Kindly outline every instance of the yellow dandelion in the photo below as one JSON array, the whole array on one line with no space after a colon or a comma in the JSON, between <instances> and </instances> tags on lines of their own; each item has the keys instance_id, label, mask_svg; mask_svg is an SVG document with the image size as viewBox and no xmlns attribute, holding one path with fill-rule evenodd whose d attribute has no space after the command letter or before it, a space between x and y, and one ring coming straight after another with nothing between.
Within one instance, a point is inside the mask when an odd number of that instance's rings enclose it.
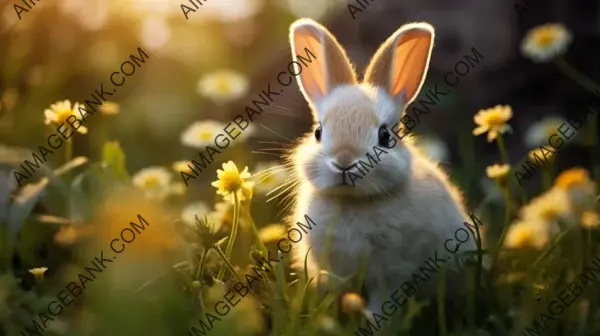
<instances>
[{"instance_id":1,"label":"yellow dandelion","mask_svg":"<svg viewBox=\"0 0 600 336\"><path fill-rule=\"evenodd\" d=\"M204 149L208 145L214 146L217 135L224 133L224 128L226 125L216 121L209 120L207 121L196 122L190 125L181 135L181 142L185 145L194 148Z\"/></svg>"},{"instance_id":2,"label":"yellow dandelion","mask_svg":"<svg viewBox=\"0 0 600 336\"><path fill-rule=\"evenodd\" d=\"M510 171L510 166L507 164L498 165L500 164L493 164L495 165L488 166L486 169L486 173L488 177L496 181L499 185L505 187L508 181L508 175Z\"/></svg>"},{"instance_id":3,"label":"yellow dandelion","mask_svg":"<svg viewBox=\"0 0 600 336\"><path fill-rule=\"evenodd\" d=\"M8 110L12 110L15 106L17 102L19 97L18 92L15 88L10 88L3 92L1 99L1 103L5 106L3 107Z\"/></svg>"},{"instance_id":4,"label":"yellow dandelion","mask_svg":"<svg viewBox=\"0 0 600 336\"><path fill-rule=\"evenodd\" d=\"M346 314L352 315L364 313L363 312L365 308L365 303L362 297L355 293L347 293L342 296L341 303L341 307L342 311Z\"/></svg>"},{"instance_id":5,"label":"yellow dandelion","mask_svg":"<svg viewBox=\"0 0 600 336\"><path fill-rule=\"evenodd\" d=\"M46 267L37 267L39 268L34 268L29 270L29 272L33 274L37 281L38 280L42 280L44 277L45 272L49 269Z\"/></svg>"},{"instance_id":6,"label":"yellow dandelion","mask_svg":"<svg viewBox=\"0 0 600 336\"><path fill-rule=\"evenodd\" d=\"M596 191L596 184L590 178L589 172L582 168L572 168L561 173L555 180L555 188L566 191L569 196L571 203L575 210L581 212L593 208L595 201L597 192Z\"/></svg>"},{"instance_id":7,"label":"yellow dandelion","mask_svg":"<svg viewBox=\"0 0 600 336\"><path fill-rule=\"evenodd\" d=\"M146 196L152 198L161 199L169 195L172 176L167 169L160 167L149 167L141 170L132 177L133 185L145 192Z\"/></svg>"},{"instance_id":8,"label":"yellow dandelion","mask_svg":"<svg viewBox=\"0 0 600 336\"><path fill-rule=\"evenodd\" d=\"M567 49L572 40L572 36L565 26L559 23L550 23L538 26L528 31L521 44L521 51L523 55L530 58L535 62L545 62L563 54Z\"/></svg>"},{"instance_id":9,"label":"yellow dandelion","mask_svg":"<svg viewBox=\"0 0 600 336\"><path fill-rule=\"evenodd\" d=\"M247 167L240 173L237 167L233 161L228 162L223 164L223 170L217 169L217 175L218 179L210 184L217 188L217 194L223 195L225 199L233 202L234 199L233 195L237 195L238 201L249 201L252 196L252 188L255 182L248 181L251 177Z\"/></svg>"},{"instance_id":10,"label":"yellow dandelion","mask_svg":"<svg viewBox=\"0 0 600 336\"><path fill-rule=\"evenodd\" d=\"M543 166L552 160L554 156L553 157L554 152L547 150L543 150L542 148L538 148L532 150L528 152L528 158L533 162L542 166Z\"/></svg>"},{"instance_id":11,"label":"yellow dandelion","mask_svg":"<svg viewBox=\"0 0 600 336\"><path fill-rule=\"evenodd\" d=\"M242 74L232 70L224 69L226 70L220 70L207 74L201 78L198 84L197 90L200 95L207 97L219 103L224 103L236 100L245 95L249 87L249 80Z\"/></svg>"},{"instance_id":12,"label":"yellow dandelion","mask_svg":"<svg viewBox=\"0 0 600 336\"><path fill-rule=\"evenodd\" d=\"M120 105L116 103L107 101L102 104L99 109L102 114L109 115L114 115L119 114L120 110Z\"/></svg>"},{"instance_id":13,"label":"yellow dandelion","mask_svg":"<svg viewBox=\"0 0 600 336\"><path fill-rule=\"evenodd\" d=\"M532 247L537 249L541 249L549 242L549 235L547 231L538 229L543 226L539 224L530 224L527 222L518 222L511 225L507 231L504 243L505 247L512 248L519 248Z\"/></svg>"},{"instance_id":14,"label":"yellow dandelion","mask_svg":"<svg viewBox=\"0 0 600 336\"><path fill-rule=\"evenodd\" d=\"M77 117L78 110L81 105L76 102L72 105L69 100L63 100L55 103L51 105L49 109L44 110L45 122L46 125L53 123L57 125L65 124L67 119L72 115L83 123L81 119ZM82 134L86 134L88 130L85 126L81 125L76 131Z\"/></svg>"},{"instance_id":15,"label":"yellow dandelion","mask_svg":"<svg viewBox=\"0 0 600 336\"><path fill-rule=\"evenodd\" d=\"M572 220L572 209L568 194L564 191L556 188L553 188L534 199L527 205L521 209L522 219L530 221L541 221L554 231L556 229L555 225L557 225L559 220Z\"/></svg>"},{"instance_id":16,"label":"yellow dandelion","mask_svg":"<svg viewBox=\"0 0 600 336\"><path fill-rule=\"evenodd\" d=\"M498 135L511 131L511 127L507 123L512 117L512 110L510 106L506 105L498 105L492 108L481 110L474 116L474 122L479 126L473 130L473 135L480 135L487 132L488 133L487 140L490 142L497 138Z\"/></svg>"},{"instance_id":17,"label":"yellow dandelion","mask_svg":"<svg viewBox=\"0 0 600 336\"><path fill-rule=\"evenodd\" d=\"M588 171L582 168L572 168L561 173L555 180L554 185L559 188L564 190L568 190L572 188L577 185L584 184L590 181Z\"/></svg>"},{"instance_id":18,"label":"yellow dandelion","mask_svg":"<svg viewBox=\"0 0 600 336\"><path fill-rule=\"evenodd\" d=\"M174 162L172 166L173 170L177 173L182 172L184 172L188 174L193 174L192 168L193 166L192 162L188 160L181 160L183 161L178 161Z\"/></svg>"},{"instance_id":19,"label":"yellow dandelion","mask_svg":"<svg viewBox=\"0 0 600 336\"><path fill-rule=\"evenodd\" d=\"M528 129L525 134L525 142L529 148L534 147L545 145L549 143L549 138L556 134L560 136L558 129L565 123L564 119L557 117L549 117L542 120L531 125Z\"/></svg>"},{"instance_id":20,"label":"yellow dandelion","mask_svg":"<svg viewBox=\"0 0 600 336\"><path fill-rule=\"evenodd\" d=\"M586 211L582 214L581 218L581 222L583 227L591 228L595 228L599 226L600 226L600 218L596 212L590 211Z\"/></svg>"},{"instance_id":21,"label":"yellow dandelion","mask_svg":"<svg viewBox=\"0 0 600 336\"><path fill-rule=\"evenodd\" d=\"M280 224L270 224L265 226L259 230L259 237L262 242L266 244L278 241L283 238L286 233L286 227Z\"/></svg>"},{"instance_id":22,"label":"yellow dandelion","mask_svg":"<svg viewBox=\"0 0 600 336\"><path fill-rule=\"evenodd\" d=\"M266 194L276 188L282 185L286 181L290 178L289 173L277 162L262 162L257 164L254 170L256 172L254 176L256 184L255 188L258 194Z\"/></svg>"},{"instance_id":23,"label":"yellow dandelion","mask_svg":"<svg viewBox=\"0 0 600 336\"><path fill-rule=\"evenodd\" d=\"M210 217L211 210L207 204L199 201L197 202L191 203L187 205L182 209L181 218L184 223L193 228L196 228L196 221L195 217L196 215L201 219L205 217Z\"/></svg>"},{"instance_id":24,"label":"yellow dandelion","mask_svg":"<svg viewBox=\"0 0 600 336\"><path fill-rule=\"evenodd\" d=\"M69 226L62 226L59 231L55 234L54 239L57 244L67 246L72 244L75 243L80 236L80 232L73 226L71 225L67 225Z\"/></svg>"}]
</instances>

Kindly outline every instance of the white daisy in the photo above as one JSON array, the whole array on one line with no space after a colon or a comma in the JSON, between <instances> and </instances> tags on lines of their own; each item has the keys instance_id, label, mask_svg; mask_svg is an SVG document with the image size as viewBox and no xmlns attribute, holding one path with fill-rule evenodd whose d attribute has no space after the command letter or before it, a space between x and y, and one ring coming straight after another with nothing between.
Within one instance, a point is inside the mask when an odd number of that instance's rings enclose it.
<instances>
[{"instance_id":1,"label":"white daisy","mask_svg":"<svg viewBox=\"0 0 600 336\"><path fill-rule=\"evenodd\" d=\"M529 30L521 44L521 51L523 55L530 58L535 62L544 62L549 61L558 56L562 55L566 50L572 40L572 36L565 26L559 23L548 23Z\"/></svg>"},{"instance_id":2,"label":"white daisy","mask_svg":"<svg viewBox=\"0 0 600 336\"><path fill-rule=\"evenodd\" d=\"M557 117L547 117L542 120L531 125L526 132L525 137L525 142L529 148L536 147L548 144L549 139L553 134L557 134L560 136L558 129L565 121L564 119Z\"/></svg>"},{"instance_id":3,"label":"white daisy","mask_svg":"<svg viewBox=\"0 0 600 336\"><path fill-rule=\"evenodd\" d=\"M134 185L145 192L148 197L162 199L169 195L172 176L168 170L162 167L149 167L142 169L135 174L132 179Z\"/></svg>"},{"instance_id":4,"label":"white daisy","mask_svg":"<svg viewBox=\"0 0 600 336\"><path fill-rule=\"evenodd\" d=\"M193 148L197 148L202 149L206 147L204 146L210 145L215 146L215 139L218 134L224 133L223 128L224 130L225 125L219 122L211 120L195 122L188 127L181 135L181 142L185 145Z\"/></svg>"},{"instance_id":5,"label":"white daisy","mask_svg":"<svg viewBox=\"0 0 600 336\"><path fill-rule=\"evenodd\" d=\"M57 125L65 124L70 116L74 116L83 123L80 117L80 112L78 111L80 104L76 102L72 105L69 100L63 100L50 105L50 108L44 110L45 122L46 125L53 123ZM88 130L85 126L81 125L76 131L82 134L86 134Z\"/></svg>"},{"instance_id":6,"label":"white daisy","mask_svg":"<svg viewBox=\"0 0 600 336\"><path fill-rule=\"evenodd\" d=\"M197 88L198 93L203 96L207 97L219 103L225 103L236 100L245 95L249 87L249 81L243 74L229 69L223 69L207 74L200 79Z\"/></svg>"},{"instance_id":7,"label":"white daisy","mask_svg":"<svg viewBox=\"0 0 600 336\"><path fill-rule=\"evenodd\" d=\"M445 143L436 137L426 136L427 137L422 137L417 140L417 146L428 156L434 160L439 161L443 161L447 160L448 156L448 149Z\"/></svg>"},{"instance_id":8,"label":"white daisy","mask_svg":"<svg viewBox=\"0 0 600 336\"><path fill-rule=\"evenodd\" d=\"M181 216L182 221L190 227L195 228L196 224L195 216L197 215L202 220L204 216L211 217L211 211L210 207L203 202L198 201L193 203L188 204L182 209Z\"/></svg>"},{"instance_id":9,"label":"white daisy","mask_svg":"<svg viewBox=\"0 0 600 336\"><path fill-rule=\"evenodd\" d=\"M240 132L239 134L233 142L233 145L238 144L240 144L246 142L250 137L256 133L256 128L253 123L252 125L250 122L246 128L246 129L242 130L240 129L233 132Z\"/></svg>"},{"instance_id":10,"label":"white daisy","mask_svg":"<svg viewBox=\"0 0 600 336\"><path fill-rule=\"evenodd\" d=\"M281 167L281 164L277 162L262 162L257 164L254 170L256 172L252 175L255 177L255 190L260 194L265 194L271 191L275 188L282 185L284 182L290 178L289 174L285 168ZM261 174L257 176L255 175L268 169L270 170Z\"/></svg>"}]
</instances>

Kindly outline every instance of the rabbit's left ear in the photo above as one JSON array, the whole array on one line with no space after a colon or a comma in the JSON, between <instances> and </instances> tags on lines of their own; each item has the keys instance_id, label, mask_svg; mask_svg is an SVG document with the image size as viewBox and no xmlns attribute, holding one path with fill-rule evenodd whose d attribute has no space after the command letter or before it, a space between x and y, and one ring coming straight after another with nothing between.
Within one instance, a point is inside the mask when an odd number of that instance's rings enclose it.
<instances>
[{"instance_id":1,"label":"rabbit's left ear","mask_svg":"<svg viewBox=\"0 0 600 336\"><path fill-rule=\"evenodd\" d=\"M403 26L388 38L379 48L371 60L365 73L364 81L373 85L382 87L403 106L410 104L418 94L426 77L433 46L434 30L432 26L426 23L411 23Z\"/></svg>"},{"instance_id":2,"label":"rabbit's left ear","mask_svg":"<svg viewBox=\"0 0 600 336\"><path fill-rule=\"evenodd\" d=\"M299 19L290 26L290 42L294 61L304 64L297 79L301 90L307 101L315 107L336 87L342 85L351 85L356 83L356 75L345 51L335 38L325 27L310 19ZM306 63L299 58L301 54L306 54L310 62Z\"/></svg>"}]
</instances>

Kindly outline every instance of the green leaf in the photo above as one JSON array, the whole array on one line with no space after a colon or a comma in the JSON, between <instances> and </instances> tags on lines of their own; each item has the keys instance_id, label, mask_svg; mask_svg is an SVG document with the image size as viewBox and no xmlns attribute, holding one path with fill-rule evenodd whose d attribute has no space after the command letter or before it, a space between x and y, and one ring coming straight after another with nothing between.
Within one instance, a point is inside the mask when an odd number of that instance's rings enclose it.
<instances>
[{"instance_id":1,"label":"green leaf","mask_svg":"<svg viewBox=\"0 0 600 336\"><path fill-rule=\"evenodd\" d=\"M125 180L129 178L129 175L126 169L126 165L125 161L126 159L125 154L122 149L119 143L115 141L111 142L107 142L103 147L103 158L102 156L103 165L114 177Z\"/></svg>"},{"instance_id":2,"label":"green leaf","mask_svg":"<svg viewBox=\"0 0 600 336\"><path fill-rule=\"evenodd\" d=\"M53 172L48 169L42 170L50 177L44 177L38 182L34 184L27 184L19 191L9 209L9 220L8 218L10 232L9 239L14 239L18 231L26 219L31 213L35 205L41 197L43 192L52 180L53 184L65 185L58 178L58 176L62 175L88 162L88 159L84 157L77 157L58 168Z\"/></svg>"}]
</instances>

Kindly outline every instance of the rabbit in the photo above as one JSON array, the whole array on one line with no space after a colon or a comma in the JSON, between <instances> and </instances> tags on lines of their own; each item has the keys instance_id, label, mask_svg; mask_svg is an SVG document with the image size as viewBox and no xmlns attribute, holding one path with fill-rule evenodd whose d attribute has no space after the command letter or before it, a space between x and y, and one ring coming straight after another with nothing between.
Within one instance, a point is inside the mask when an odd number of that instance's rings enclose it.
<instances>
[{"instance_id":1,"label":"rabbit","mask_svg":"<svg viewBox=\"0 0 600 336\"><path fill-rule=\"evenodd\" d=\"M400 136L403 126L399 122L406 108L418 95L426 76L433 47L434 29L429 23L407 23L397 30L379 47L367 67L363 81L359 83L353 67L343 48L326 28L311 19L302 18L291 24L289 38L294 62L308 48L314 57L295 78L312 112L315 131L305 135L291 153L290 162L300 183L295 193L290 223L306 222L306 215L316 224L292 249L297 268L304 268L306 258L309 277L318 278L322 269L340 278L357 277L364 259L366 264L363 287L367 300L367 308L372 312L380 312L382 303L428 260L437 251L443 251L445 242L468 220L461 194L439 167L418 150L410 136ZM350 183L346 172L361 160L368 163L367 152L373 156L374 146L387 151L365 176ZM430 280L419 289L418 297L435 295L436 280ZM448 270L458 273L461 269L461 261L445 259ZM445 290L449 293L460 293L460 279ZM472 238L460 250L477 250ZM388 131L399 125L401 130ZM446 279L453 278L447 270Z\"/></svg>"}]
</instances>

